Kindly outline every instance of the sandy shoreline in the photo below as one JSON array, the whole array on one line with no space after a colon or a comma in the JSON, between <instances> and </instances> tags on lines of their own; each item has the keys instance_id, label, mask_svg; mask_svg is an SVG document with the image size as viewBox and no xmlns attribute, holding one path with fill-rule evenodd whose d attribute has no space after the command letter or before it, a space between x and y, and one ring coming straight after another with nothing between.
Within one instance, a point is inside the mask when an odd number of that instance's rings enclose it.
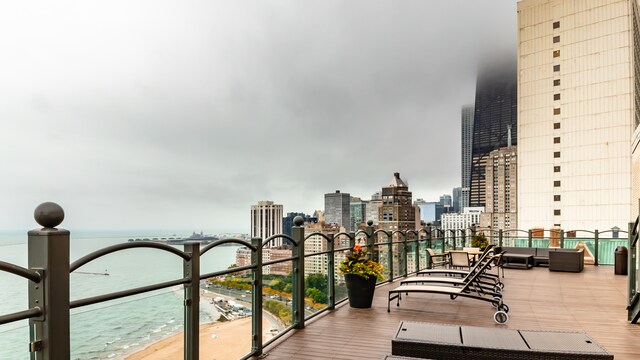
<instances>
[{"instance_id":1,"label":"sandy shoreline","mask_svg":"<svg viewBox=\"0 0 640 360\"><path fill-rule=\"evenodd\" d=\"M251 348L251 317L235 320L229 322L206 324L200 326L200 351L199 358L219 360L228 359L238 359L249 353ZM183 332L177 334L154 343L140 351L125 357L128 360L144 360L171 359L182 360L184 351ZM264 340L270 339L272 335L268 333L271 323L269 317L263 316L263 323L267 333L262 335Z\"/></svg>"}]
</instances>

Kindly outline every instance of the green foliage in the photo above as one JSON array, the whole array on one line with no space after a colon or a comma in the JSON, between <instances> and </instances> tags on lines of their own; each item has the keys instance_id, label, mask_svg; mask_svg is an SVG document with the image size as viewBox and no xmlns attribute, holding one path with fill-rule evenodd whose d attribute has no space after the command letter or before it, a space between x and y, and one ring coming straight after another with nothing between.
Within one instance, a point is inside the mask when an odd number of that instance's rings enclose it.
<instances>
[{"instance_id":1,"label":"green foliage","mask_svg":"<svg viewBox=\"0 0 640 360\"><path fill-rule=\"evenodd\" d=\"M317 289L321 291L326 291L327 288L328 290L328 277L325 275L318 273L314 273L308 275L305 280L305 287L308 288L313 288Z\"/></svg>"},{"instance_id":2,"label":"green foliage","mask_svg":"<svg viewBox=\"0 0 640 360\"><path fill-rule=\"evenodd\" d=\"M484 233L480 233L476 235L475 235L473 239L472 240L472 247L477 247L481 249L479 250L484 250L488 245L488 241L485 236Z\"/></svg>"},{"instance_id":3,"label":"green foliage","mask_svg":"<svg viewBox=\"0 0 640 360\"><path fill-rule=\"evenodd\" d=\"M306 298L310 298L313 302L322 304L326 304L328 299L327 298L327 294L324 292L316 288L306 288L305 292L305 296Z\"/></svg>"},{"instance_id":4,"label":"green foliage","mask_svg":"<svg viewBox=\"0 0 640 360\"><path fill-rule=\"evenodd\" d=\"M340 265L339 270L344 274L355 274L367 279L371 276L375 276L379 280L384 280L383 269L382 265L368 258L366 250L365 250L358 245L356 245L350 253Z\"/></svg>"}]
</instances>

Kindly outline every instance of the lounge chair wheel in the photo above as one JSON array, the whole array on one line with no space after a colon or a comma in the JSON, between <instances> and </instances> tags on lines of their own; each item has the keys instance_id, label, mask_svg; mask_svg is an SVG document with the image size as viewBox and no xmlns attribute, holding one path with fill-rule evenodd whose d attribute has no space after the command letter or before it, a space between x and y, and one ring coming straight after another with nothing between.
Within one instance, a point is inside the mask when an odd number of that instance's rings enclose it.
<instances>
[{"instance_id":1,"label":"lounge chair wheel","mask_svg":"<svg viewBox=\"0 0 640 360\"><path fill-rule=\"evenodd\" d=\"M502 311L497 311L494 315L494 321L498 324L503 324L507 323L509 319L509 316L506 312Z\"/></svg>"},{"instance_id":2,"label":"lounge chair wheel","mask_svg":"<svg viewBox=\"0 0 640 360\"><path fill-rule=\"evenodd\" d=\"M492 299L495 301L492 301L492 305L497 308L498 308L500 303L501 303L501 298L497 296L494 296Z\"/></svg>"}]
</instances>

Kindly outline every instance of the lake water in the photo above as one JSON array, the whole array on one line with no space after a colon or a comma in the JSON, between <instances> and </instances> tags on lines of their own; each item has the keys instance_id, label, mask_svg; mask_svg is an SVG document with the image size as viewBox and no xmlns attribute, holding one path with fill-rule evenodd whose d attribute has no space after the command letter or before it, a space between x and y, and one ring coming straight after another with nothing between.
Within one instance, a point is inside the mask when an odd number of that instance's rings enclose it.
<instances>
[{"instance_id":1,"label":"lake water","mask_svg":"<svg viewBox=\"0 0 640 360\"><path fill-rule=\"evenodd\" d=\"M71 359L119 359L128 354L144 348L151 343L182 330L183 324L182 286L171 289L165 289L75 309L71 311ZM80 268L77 272L103 273L107 271L110 276L71 273L70 284L71 300L182 278L182 259L165 251L150 249L131 249L107 255ZM139 232L135 233L97 232L76 233L71 232L71 262L95 250L134 238L168 237L176 234L185 236L184 232L159 233ZM0 326L0 359L29 359L28 347L29 337L28 320ZM0 272L0 315L27 309L27 280L11 274ZM26 233L0 233L0 260L26 267L27 263ZM201 260L201 273L223 270L235 262L236 246L222 246L209 251ZM201 322L210 322L219 318L215 309L206 302L201 302Z\"/></svg>"}]
</instances>

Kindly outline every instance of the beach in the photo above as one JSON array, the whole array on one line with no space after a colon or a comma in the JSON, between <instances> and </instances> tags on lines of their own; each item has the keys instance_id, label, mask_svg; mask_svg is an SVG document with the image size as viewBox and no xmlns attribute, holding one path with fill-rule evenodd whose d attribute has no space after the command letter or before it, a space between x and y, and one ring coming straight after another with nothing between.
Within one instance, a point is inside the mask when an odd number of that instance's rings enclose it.
<instances>
[{"instance_id":1,"label":"beach","mask_svg":"<svg viewBox=\"0 0 640 360\"><path fill-rule=\"evenodd\" d=\"M200 326L200 351L199 358L204 359L222 360L227 359L238 359L249 353L251 349L251 317L244 318L221 323L219 322L208 324L204 324ZM128 360L146 360L171 359L182 360L184 351L183 332L181 332L150 345L146 348L124 358ZM274 336L269 333L269 329L276 326L273 321L269 316L263 316L263 339L267 340Z\"/></svg>"}]
</instances>

